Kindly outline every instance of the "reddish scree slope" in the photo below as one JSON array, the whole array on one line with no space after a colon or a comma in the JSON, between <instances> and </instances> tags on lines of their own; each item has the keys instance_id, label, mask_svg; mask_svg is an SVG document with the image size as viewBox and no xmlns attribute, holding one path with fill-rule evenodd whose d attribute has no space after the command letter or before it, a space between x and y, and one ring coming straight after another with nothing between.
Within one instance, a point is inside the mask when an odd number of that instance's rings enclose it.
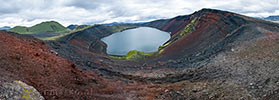
<instances>
[{"instance_id":1,"label":"reddish scree slope","mask_svg":"<svg viewBox=\"0 0 279 100\"><path fill-rule=\"evenodd\" d=\"M104 100L111 98L118 99L124 99L126 94L123 94L123 87L129 87L129 84L119 81L103 78L98 74L94 72L88 71L81 71L77 69L75 65L66 60L54 55L50 51L48 46L43 42L37 39L20 35L13 33L8 33L5 31L0 31L0 80L0 84L6 82L10 82L16 80L21 80L30 85L35 87L47 100L59 99L68 100L86 99L91 100L93 99ZM60 93L64 91L66 93ZM117 95L122 95L122 97ZM49 92L54 91L56 92Z\"/></svg>"},{"instance_id":2,"label":"reddish scree slope","mask_svg":"<svg viewBox=\"0 0 279 100\"><path fill-rule=\"evenodd\" d=\"M185 35L164 49L163 55L168 55L167 59L168 58L175 59L183 57L187 57L187 58L200 55L203 56L208 57L219 52L223 50L230 49L228 44L233 42L233 46L237 46L236 42L241 42L250 40L266 35L261 29L272 31L276 31L278 28L278 24L271 23L266 21L256 19L229 12L217 10L207 9L203 9L199 11L192 14L188 20L185 16L184 22L187 26L192 20L197 19L197 20L194 24L194 31ZM172 33L171 41L175 39L174 37L179 35L185 29L178 27L179 31L175 30L176 33ZM169 28L167 24L160 30L164 30L164 28ZM246 35L242 33L249 31ZM173 23L168 23L171 24Z\"/></svg>"},{"instance_id":3,"label":"reddish scree slope","mask_svg":"<svg viewBox=\"0 0 279 100\"><path fill-rule=\"evenodd\" d=\"M38 89L41 92L45 90L55 90L59 91L63 89L67 90L74 87L78 86L79 80L75 80L79 78L81 82L85 80L81 77L85 75L81 73L81 72L74 68L76 66L65 60L56 56L49 52L48 47L42 42L36 39L28 37L17 35L12 33L10 34L4 31L0 31L0 66L1 82L17 80L22 80ZM53 97L44 96L47 98L51 98Z\"/></svg>"}]
</instances>

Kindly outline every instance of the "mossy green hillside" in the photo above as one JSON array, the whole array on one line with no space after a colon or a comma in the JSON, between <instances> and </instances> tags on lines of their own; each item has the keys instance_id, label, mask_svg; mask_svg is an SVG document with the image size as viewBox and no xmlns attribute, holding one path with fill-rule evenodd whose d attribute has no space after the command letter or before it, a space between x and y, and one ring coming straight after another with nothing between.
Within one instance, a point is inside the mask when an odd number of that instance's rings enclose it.
<instances>
[{"instance_id":1,"label":"mossy green hillside","mask_svg":"<svg viewBox=\"0 0 279 100\"><path fill-rule=\"evenodd\" d=\"M126 54L126 59L131 60L139 60L148 58L154 55L156 55L156 52L154 52L146 53L142 51L133 50L129 52Z\"/></svg>"},{"instance_id":2,"label":"mossy green hillside","mask_svg":"<svg viewBox=\"0 0 279 100\"><path fill-rule=\"evenodd\" d=\"M28 27L21 26L17 26L15 27L10 29L9 31L19 33L28 32L29 31Z\"/></svg>"},{"instance_id":3,"label":"mossy green hillside","mask_svg":"<svg viewBox=\"0 0 279 100\"><path fill-rule=\"evenodd\" d=\"M109 57L114 59L121 60L131 60L135 61L147 59L158 54L157 52L153 52L147 53L142 51L132 50L130 51L125 55L127 56L111 56Z\"/></svg>"},{"instance_id":4,"label":"mossy green hillside","mask_svg":"<svg viewBox=\"0 0 279 100\"><path fill-rule=\"evenodd\" d=\"M70 30L59 23L54 21L49 21L47 22L43 22L39 24L35 25L31 27L16 26L16 27L10 29L9 31L18 33L23 34L31 34L35 33L50 32L63 32L68 31Z\"/></svg>"}]
</instances>

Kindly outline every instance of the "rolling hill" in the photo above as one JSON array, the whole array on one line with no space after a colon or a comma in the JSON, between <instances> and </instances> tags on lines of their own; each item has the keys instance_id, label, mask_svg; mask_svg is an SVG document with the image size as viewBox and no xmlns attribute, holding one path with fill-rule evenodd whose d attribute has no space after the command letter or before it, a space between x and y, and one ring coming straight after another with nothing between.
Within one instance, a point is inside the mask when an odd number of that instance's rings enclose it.
<instances>
[{"instance_id":1,"label":"rolling hill","mask_svg":"<svg viewBox=\"0 0 279 100\"><path fill-rule=\"evenodd\" d=\"M8 30L8 31L13 32L15 32L21 34L26 34L37 37L38 38L44 40L52 40L63 36L70 33L71 31L71 30L65 27L59 23L54 21L46 21L48 22L43 22L38 24L31 27L17 26Z\"/></svg>"},{"instance_id":2,"label":"rolling hill","mask_svg":"<svg viewBox=\"0 0 279 100\"><path fill-rule=\"evenodd\" d=\"M22 34L32 34L37 33L52 32L63 32L67 30L68 29L59 23L54 21L49 21L47 22L43 22L39 24L35 25L31 27L17 26L13 28L12 28L8 31L13 32L14 32Z\"/></svg>"}]
</instances>

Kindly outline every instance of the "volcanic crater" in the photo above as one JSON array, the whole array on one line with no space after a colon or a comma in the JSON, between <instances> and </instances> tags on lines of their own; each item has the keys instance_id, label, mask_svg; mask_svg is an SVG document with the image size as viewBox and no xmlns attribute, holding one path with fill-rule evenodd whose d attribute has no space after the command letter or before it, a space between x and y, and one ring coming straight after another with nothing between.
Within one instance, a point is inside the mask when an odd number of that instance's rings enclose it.
<instances>
[{"instance_id":1,"label":"volcanic crater","mask_svg":"<svg viewBox=\"0 0 279 100\"><path fill-rule=\"evenodd\" d=\"M0 83L9 82L15 80L20 80L36 88L42 94L45 99L62 99L66 100L73 99L85 99L89 100L94 99L102 100L111 99L117 100L130 99L148 100L161 99L171 100L176 99L182 100L201 99L279 99L278 94L279 57L279 24L259 19L253 18L230 12L212 9L203 9L190 15L180 16L170 19L164 19L143 23L111 25L95 25L87 28L67 35L55 40L45 41L40 40L33 37L4 31L0 31L0 47L6 49L0 49L0 63L1 79ZM101 39L117 32L140 27L151 27L166 32L170 33L171 37L165 44L159 47L159 51L151 54L147 54L139 51L133 51L130 56L120 57L111 56L106 53L107 45ZM54 92L49 94L48 90ZM74 92L69 94L69 90Z\"/></svg>"}]
</instances>

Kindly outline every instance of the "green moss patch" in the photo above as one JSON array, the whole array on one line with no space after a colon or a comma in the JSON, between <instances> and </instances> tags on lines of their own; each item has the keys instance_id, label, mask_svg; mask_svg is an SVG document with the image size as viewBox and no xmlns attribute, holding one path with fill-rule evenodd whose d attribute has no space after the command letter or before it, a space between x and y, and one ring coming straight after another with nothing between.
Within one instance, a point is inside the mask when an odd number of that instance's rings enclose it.
<instances>
[{"instance_id":1,"label":"green moss patch","mask_svg":"<svg viewBox=\"0 0 279 100\"><path fill-rule=\"evenodd\" d=\"M180 33L178 38L180 38L188 34L188 33L192 33L195 29L195 22L196 22L198 18L195 18L195 19L191 21L192 22L188 24L181 33Z\"/></svg>"},{"instance_id":2,"label":"green moss patch","mask_svg":"<svg viewBox=\"0 0 279 100\"><path fill-rule=\"evenodd\" d=\"M140 60L144 60L149 58L158 54L158 52L153 52L147 53L142 51L132 50L133 51L129 51L126 55L127 56L109 56L110 58L120 60L131 60L135 61Z\"/></svg>"}]
</instances>

